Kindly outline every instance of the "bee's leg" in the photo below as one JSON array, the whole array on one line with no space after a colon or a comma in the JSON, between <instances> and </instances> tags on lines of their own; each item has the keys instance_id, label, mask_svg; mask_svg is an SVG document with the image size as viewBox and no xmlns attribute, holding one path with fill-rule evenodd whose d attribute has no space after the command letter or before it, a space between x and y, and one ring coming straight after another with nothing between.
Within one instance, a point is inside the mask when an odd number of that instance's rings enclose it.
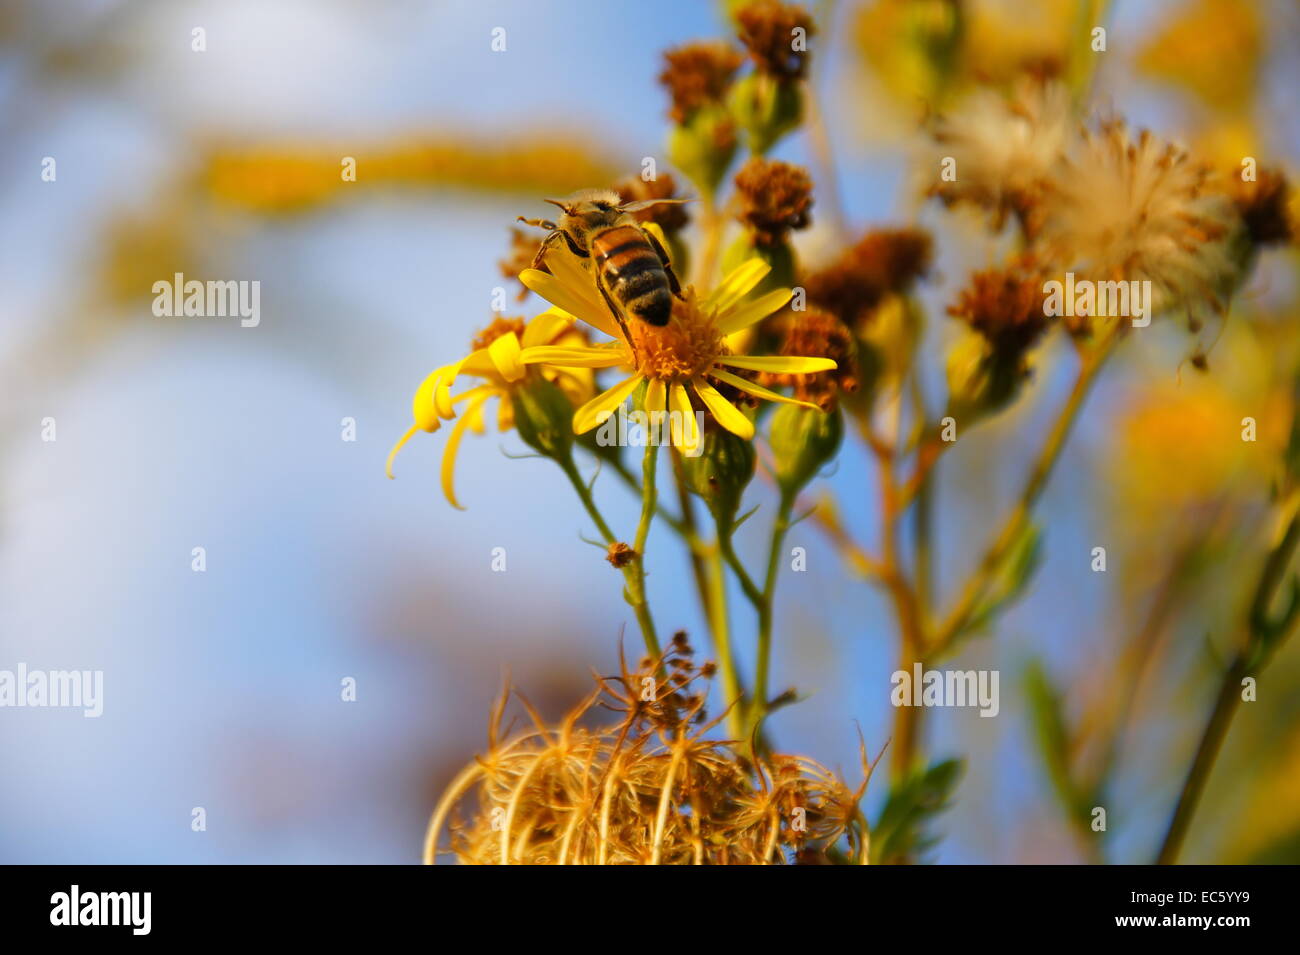
<instances>
[{"instance_id":1,"label":"bee's leg","mask_svg":"<svg viewBox=\"0 0 1300 955\"><path fill-rule=\"evenodd\" d=\"M527 225L542 228L549 232L553 232L557 230L557 225L549 220L541 219L529 219L522 216L518 216L517 221L522 222Z\"/></svg>"},{"instance_id":2,"label":"bee's leg","mask_svg":"<svg viewBox=\"0 0 1300 955\"><path fill-rule=\"evenodd\" d=\"M562 233L555 231L551 231L541 243L537 251L531 264L531 268L536 269L542 268L545 256L550 247L554 244Z\"/></svg>"},{"instance_id":3,"label":"bee's leg","mask_svg":"<svg viewBox=\"0 0 1300 955\"><path fill-rule=\"evenodd\" d=\"M598 278L597 286L615 321L621 330L631 350L634 361L639 361L636 347L627 324L620 310L606 288L603 281Z\"/></svg>"},{"instance_id":4,"label":"bee's leg","mask_svg":"<svg viewBox=\"0 0 1300 955\"><path fill-rule=\"evenodd\" d=\"M589 251L580 247L573 237L568 233L561 230L560 233L563 237L570 251L577 257L583 259L589 258Z\"/></svg>"},{"instance_id":5,"label":"bee's leg","mask_svg":"<svg viewBox=\"0 0 1300 955\"><path fill-rule=\"evenodd\" d=\"M645 236L660 259L665 272L668 278L671 292L675 295L680 296L681 286L671 266L670 258L666 250L653 233L648 230L643 230Z\"/></svg>"}]
</instances>

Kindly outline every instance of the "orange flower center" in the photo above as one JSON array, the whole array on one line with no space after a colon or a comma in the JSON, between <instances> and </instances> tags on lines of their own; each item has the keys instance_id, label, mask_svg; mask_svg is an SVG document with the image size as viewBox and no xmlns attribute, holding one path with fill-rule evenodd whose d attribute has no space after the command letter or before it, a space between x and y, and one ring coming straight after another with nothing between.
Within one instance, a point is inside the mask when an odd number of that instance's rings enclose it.
<instances>
[{"instance_id":1,"label":"orange flower center","mask_svg":"<svg viewBox=\"0 0 1300 955\"><path fill-rule=\"evenodd\" d=\"M687 289L683 299L674 299L672 316L666 325L658 327L633 319L629 328L637 353L637 370L646 377L669 381L695 378L706 373L718 357L728 353L712 314L701 311L692 289Z\"/></svg>"}]
</instances>

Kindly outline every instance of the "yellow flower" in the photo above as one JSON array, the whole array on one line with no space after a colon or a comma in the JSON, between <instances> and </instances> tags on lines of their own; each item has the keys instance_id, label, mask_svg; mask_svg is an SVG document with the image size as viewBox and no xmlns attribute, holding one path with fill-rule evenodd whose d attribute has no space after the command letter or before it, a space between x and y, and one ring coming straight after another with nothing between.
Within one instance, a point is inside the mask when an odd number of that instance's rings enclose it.
<instances>
[{"instance_id":1,"label":"yellow flower","mask_svg":"<svg viewBox=\"0 0 1300 955\"><path fill-rule=\"evenodd\" d=\"M498 430L505 431L514 425L513 392L527 381L531 370L520 359L525 350L541 346L567 348L584 344L585 337L572 327L573 316L553 307L526 322L521 319L498 319L476 337L474 350L459 361L436 368L419 386L413 400L413 424L397 442L387 458L386 473L393 478L392 465L397 454L418 429L430 433L439 429L443 420L456 419L442 456L441 481L443 492L454 508L462 509L455 496L453 482L456 453L466 428L483 434L483 406L491 399L498 398ZM586 400L594 389L592 372L565 368L539 367L532 372L557 385L574 404ZM481 383L453 396L451 390L461 374L482 378Z\"/></svg>"},{"instance_id":2,"label":"yellow flower","mask_svg":"<svg viewBox=\"0 0 1300 955\"><path fill-rule=\"evenodd\" d=\"M771 267L759 259L750 259L728 275L714 291L700 298L690 286L674 301L672 317L663 328L634 320L629 324L635 350L623 338L591 276L575 256L558 252L547 258L553 275L530 269L519 275L523 284L554 305L610 336L615 341L591 346L525 346L519 359L522 364L542 363L567 368L624 368L632 374L579 407L573 418L574 431L580 435L597 427L645 382L644 410L674 412L673 444L689 453L697 447L699 436L694 412L696 400L722 427L746 440L754 437L754 422L717 389L720 384L757 398L816 407L769 390L735 372L742 371L806 375L835 368L835 362L827 358L732 355L727 339L785 306L793 292L789 289L779 289L745 302L745 298L766 276Z\"/></svg>"}]
</instances>

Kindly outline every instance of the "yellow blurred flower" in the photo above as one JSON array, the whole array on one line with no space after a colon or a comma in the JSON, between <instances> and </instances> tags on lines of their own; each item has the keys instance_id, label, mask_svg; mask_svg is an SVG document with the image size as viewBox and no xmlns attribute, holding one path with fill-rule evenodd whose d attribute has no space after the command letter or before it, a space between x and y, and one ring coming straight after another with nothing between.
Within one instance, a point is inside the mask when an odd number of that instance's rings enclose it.
<instances>
[{"instance_id":1,"label":"yellow blurred flower","mask_svg":"<svg viewBox=\"0 0 1300 955\"><path fill-rule=\"evenodd\" d=\"M1234 114L1246 107L1256 91L1262 43L1260 9L1257 5L1236 0L1195 0L1176 9L1171 19L1142 50L1138 57L1138 69L1147 76L1182 87L1216 110Z\"/></svg>"},{"instance_id":2,"label":"yellow blurred flower","mask_svg":"<svg viewBox=\"0 0 1300 955\"><path fill-rule=\"evenodd\" d=\"M700 440L695 422L693 397L727 430L747 440L754 436L754 423L715 386L722 385L740 393L767 400L816 406L780 395L735 372L806 374L833 369L836 363L830 359L780 356L748 356L732 354L725 339L781 309L791 299L791 289L779 289L745 302L745 298L766 276L771 266L753 258L730 273L715 290L701 299L690 286L674 301L672 318L661 328L634 319L629 328L635 349L624 340L590 275L576 257L562 251L547 258L552 274L528 269L519 276L522 283L554 305L615 339L599 346L526 346L519 359L522 364L541 363L556 367L625 368L633 373L577 409L572 424L579 435L596 428L645 382L645 411L674 411L680 423L671 436L674 445L690 453Z\"/></svg>"},{"instance_id":3,"label":"yellow blurred flower","mask_svg":"<svg viewBox=\"0 0 1300 955\"><path fill-rule=\"evenodd\" d=\"M474 351L458 361L435 369L419 386L413 400L413 424L393 447L387 459L386 472L392 479L392 464L399 451L417 431L436 432L444 420L456 419L444 450L441 467L441 485L448 502L460 509L454 490L454 471L459 445L466 428L480 434L485 431L483 408L493 398L498 400L497 414L498 428L503 432L514 426L514 393L528 381L530 374L556 384L573 404L586 400L594 389L592 372L581 369L548 367L534 362L532 370L520 360L525 349L545 346L566 349L586 344L584 336L572 327L573 317L557 309L549 309L525 323L522 319L497 319L476 338ZM481 379L480 383L453 396L452 389L462 374Z\"/></svg>"}]
</instances>

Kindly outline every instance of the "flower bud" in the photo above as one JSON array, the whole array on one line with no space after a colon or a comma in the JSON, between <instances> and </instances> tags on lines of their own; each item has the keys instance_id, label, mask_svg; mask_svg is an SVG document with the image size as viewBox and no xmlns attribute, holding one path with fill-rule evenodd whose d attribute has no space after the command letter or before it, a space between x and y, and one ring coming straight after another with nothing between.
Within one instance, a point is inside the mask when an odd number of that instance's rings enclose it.
<instances>
[{"instance_id":1,"label":"flower bud","mask_svg":"<svg viewBox=\"0 0 1300 955\"><path fill-rule=\"evenodd\" d=\"M734 157L737 145L734 121L723 107L711 105L695 110L691 116L671 129L668 145L668 159L692 181L703 195L714 196Z\"/></svg>"},{"instance_id":2,"label":"flower bud","mask_svg":"<svg viewBox=\"0 0 1300 955\"><path fill-rule=\"evenodd\" d=\"M702 437L702 452L696 457L682 456L683 474L691 490L705 500L723 532L731 528L745 489L755 473L756 457L752 441L744 439L720 427L708 427Z\"/></svg>"},{"instance_id":3,"label":"flower bud","mask_svg":"<svg viewBox=\"0 0 1300 955\"><path fill-rule=\"evenodd\" d=\"M739 236L724 252L722 266L724 275L729 273L752 258L759 258L770 266L771 270L750 294L752 298L781 288L788 289L796 285L796 265L793 251L786 241L772 246L756 243L752 234L745 233Z\"/></svg>"},{"instance_id":4,"label":"flower bud","mask_svg":"<svg viewBox=\"0 0 1300 955\"><path fill-rule=\"evenodd\" d=\"M741 128L746 132L751 152L759 156L766 155L781 138L798 127L802 121L804 108L803 93L798 83L756 71L744 77L733 86L728 100L732 114Z\"/></svg>"},{"instance_id":5,"label":"flower bud","mask_svg":"<svg viewBox=\"0 0 1300 955\"><path fill-rule=\"evenodd\" d=\"M569 456L573 441L573 406L558 386L537 375L532 374L511 392L515 428L524 442L544 456L559 459Z\"/></svg>"},{"instance_id":6,"label":"flower bud","mask_svg":"<svg viewBox=\"0 0 1300 955\"><path fill-rule=\"evenodd\" d=\"M843 439L843 420L838 408L825 412L797 405L782 404L773 412L769 438L775 461L775 474L778 484L786 495L794 495L813 479L816 475L837 453Z\"/></svg>"},{"instance_id":7,"label":"flower bud","mask_svg":"<svg viewBox=\"0 0 1300 955\"><path fill-rule=\"evenodd\" d=\"M1002 355L980 334L966 334L949 353L947 364L947 379L949 394L948 413L968 425L1006 408L1017 395L1023 382L1028 376L1028 366L1020 356L1009 359Z\"/></svg>"}]
</instances>

